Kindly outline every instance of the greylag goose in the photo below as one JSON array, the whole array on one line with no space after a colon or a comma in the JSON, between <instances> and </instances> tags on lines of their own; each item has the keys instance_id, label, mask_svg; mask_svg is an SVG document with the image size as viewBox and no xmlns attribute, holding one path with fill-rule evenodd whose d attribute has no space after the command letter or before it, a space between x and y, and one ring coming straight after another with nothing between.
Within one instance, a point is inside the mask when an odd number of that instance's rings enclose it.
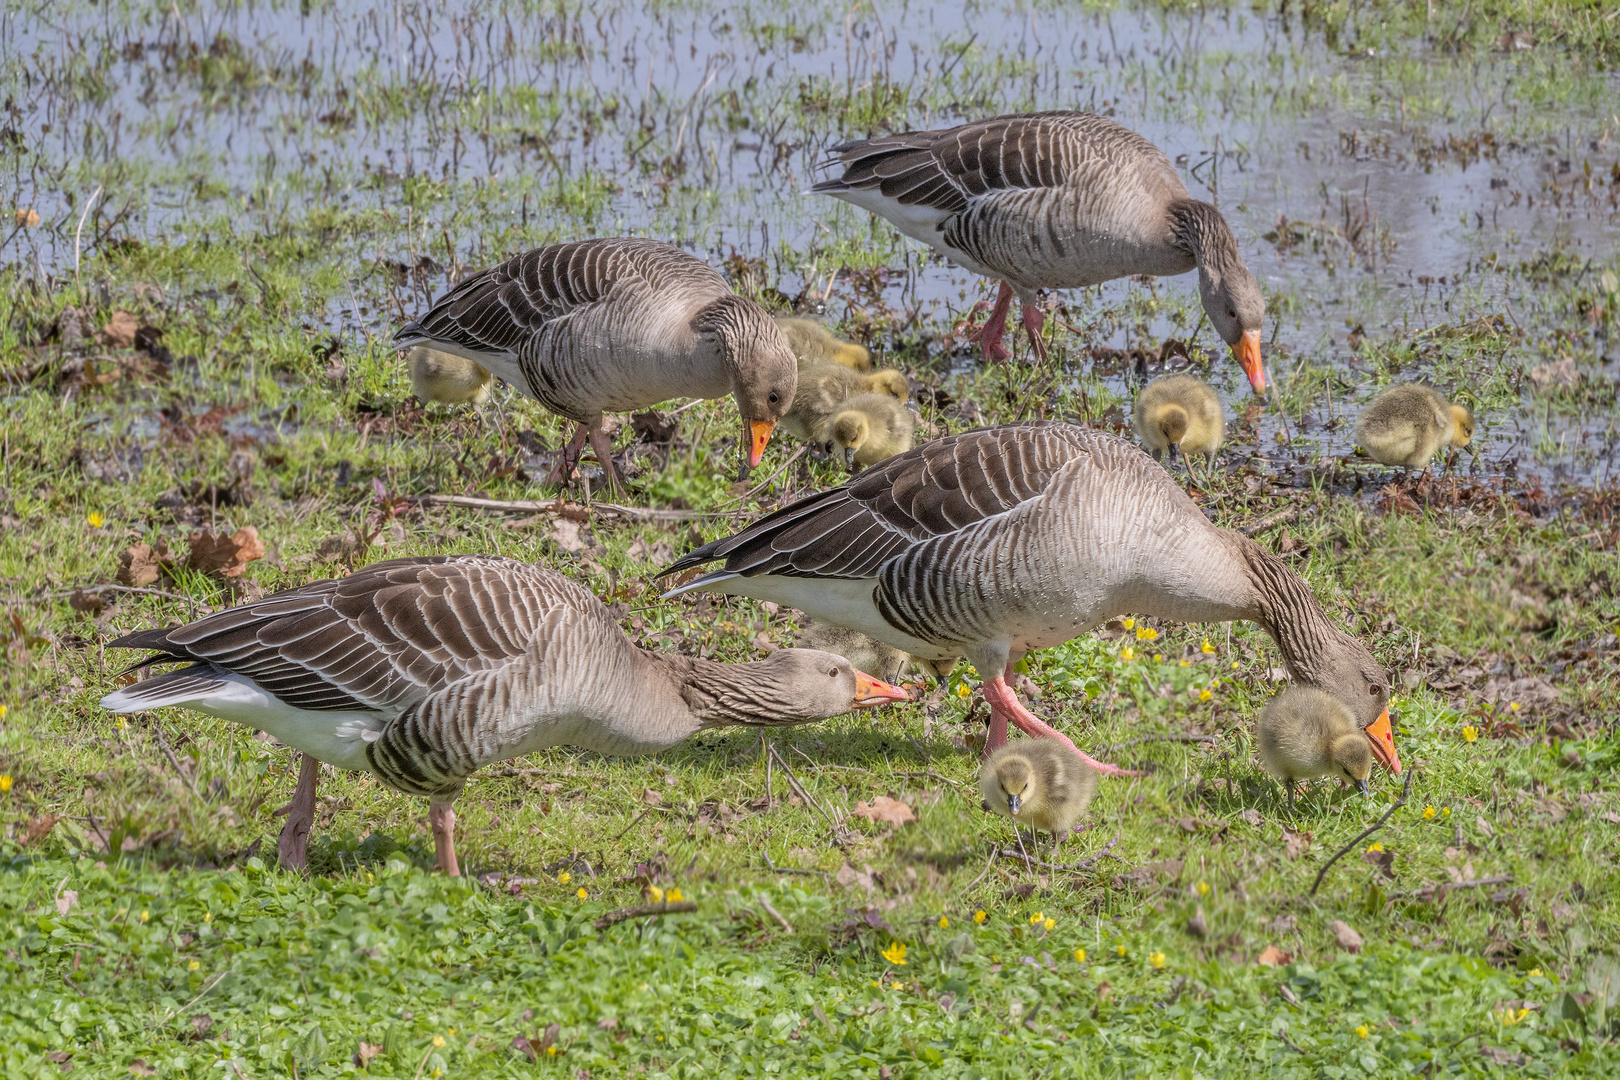
<instances>
[{"instance_id":1,"label":"greylag goose","mask_svg":"<svg viewBox=\"0 0 1620 1080\"><path fill-rule=\"evenodd\" d=\"M868 372L874 367L869 350L858 344L845 341L835 336L821 322L803 317L777 317L776 322L802 366L815 363L836 363L858 372Z\"/></svg>"},{"instance_id":2,"label":"greylag goose","mask_svg":"<svg viewBox=\"0 0 1620 1080\"><path fill-rule=\"evenodd\" d=\"M1449 402L1432 388L1419 384L1405 384L1392 387L1375 397L1358 416L1355 428L1356 441L1376 460L1385 465L1400 466L1405 470L1426 470L1442 445L1465 446L1472 440L1474 417L1465 406Z\"/></svg>"},{"instance_id":3,"label":"greylag goose","mask_svg":"<svg viewBox=\"0 0 1620 1080\"><path fill-rule=\"evenodd\" d=\"M1332 623L1303 580L1277 557L1245 536L1213 525L1175 481L1146 454L1121 438L1068 423L1041 421L977 430L933 440L874 467L857 479L776 510L740 533L696 548L664 572L677 573L720 559L725 565L667 592L666 597L697 590L743 595L787 605L924 658L966 657L979 673L992 714L987 747L1004 745L1009 720L1026 733L1073 743L1028 711L1012 691L1013 665L1028 651L1065 642L1120 614L1135 613L1193 622L1248 619L1268 630L1294 680L1323 689L1347 704L1387 767L1400 771L1388 720L1389 679L1364 646ZM1081 754L1108 775L1124 771Z\"/></svg>"},{"instance_id":4,"label":"greylag goose","mask_svg":"<svg viewBox=\"0 0 1620 1080\"><path fill-rule=\"evenodd\" d=\"M1111 120L1092 114L1064 111L996 117L942 130L909 132L847 142L831 148L844 172L811 187L886 218L904 233L972 272L1000 281L998 299L978 338L987 356L1004 360L1009 354L1000 343L1013 294L1022 304L1023 320L1039 355L1045 355L1036 290L1087 287L1128 275L1178 275L1198 268L1201 300L1215 329L1236 355L1257 394L1265 390L1260 338L1266 303L1257 282L1244 263L1230 225L1213 204L1191 199L1170 159L1147 139Z\"/></svg>"},{"instance_id":5,"label":"greylag goose","mask_svg":"<svg viewBox=\"0 0 1620 1080\"><path fill-rule=\"evenodd\" d=\"M113 647L151 649L157 654L138 664L182 662L191 666L147 678L102 698L103 707L117 714L177 705L266 731L307 754L281 844L283 866L303 866L319 760L344 769L366 770L395 790L428 798L439 867L456 876L453 802L469 776L486 765L550 746L573 745L609 755L643 755L669 748L701 729L729 725L771 726L801 723L908 697L905 692L854 670L846 660L821 651L784 649L754 663L730 664L638 649L593 594L552 571L496 556L467 555L385 560L340 579L317 581L177 627L132 633L112 642Z\"/></svg>"},{"instance_id":6,"label":"greylag goose","mask_svg":"<svg viewBox=\"0 0 1620 1080\"><path fill-rule=\"evenodd\" d=\"M458 355L424 347L410 349L407 358L407 366L415 394L424 403L459 404L467 403L478 405L489 399L490 372L475 362Z\"/></svg>"},{"instance_id":7,"label":"greylag goose","mask_svg":"<svg viewBox=\"0 0 1620 1080\"><path fill-rule=\"evenodd\" d=\"M1218 394L1207 384L1191 375L1177 374L1154 379L1137 397L1132 424L1143 447L1158 458L1167 453L1173 462L1178 454L1202 454L1212 459L1224 440L1224 412Z\"/></svg>"},{"instance_id":8,"label":"greylag goose","mask_svg":"<svg viewBox=\"0 0 1620 1080\"><path fill-rule=\"evenodd\" d=\"M1369 746L1348 709L1337 698L1310 687L1290 687L1271 701L1262 712L1257 725L1257 743L1264 768L1284 784L1291 807L1294 800L1296 780L1327 776L1340 777L1355 785L1364 796L1370 793L1368 782L1373 761Z\"/></svg>"},{"instance_id":9,"label":"greylag goose","mask_svg":"<svg viewBox=\"0 0 1620 1080\"><path fill-rule=\"evenodd\" d=\"M667 244L640 238L607 238L551 245L524 253L459 283L424 315L395 334L396 347L427 346L473 360L579 427L550 478L555 482L567 479L588 439L612 485L621 486L603 423L604 412L641 409L675 397L717 398L733 393L744 421L742 448L748 467L757 466L775 425L793 401L797 370L792 351L775 322L757 303L733 294L722 276L702 261Z\"/></svg>"},{"instance_id":10,"label":"greylag goose","mask_svg":"<svg viewBox=\"0 0 1620 1080\"><path fill-rule=\"evenodd\" d=\"M850 398L840 405L828 424L818 432L818 440L825 443L829 452L841 455L849 471L866 467L911 449L917 420L909 409L885 393L863 393Z\"/></svg>"},{"instance_id":11,"label":"greylag goose","mask_svg":"<svg viewBox=\"0 0 1620 1080\"><path fill-rule=\"evenodd\" d=\"M1023 825L1052 834L1054 848L1069 833L1094 796L1098 780L1098 772L1051 738L1011 741L988 755L980 767L979 782L984 808Z\"/></svg>"}]
</instances>

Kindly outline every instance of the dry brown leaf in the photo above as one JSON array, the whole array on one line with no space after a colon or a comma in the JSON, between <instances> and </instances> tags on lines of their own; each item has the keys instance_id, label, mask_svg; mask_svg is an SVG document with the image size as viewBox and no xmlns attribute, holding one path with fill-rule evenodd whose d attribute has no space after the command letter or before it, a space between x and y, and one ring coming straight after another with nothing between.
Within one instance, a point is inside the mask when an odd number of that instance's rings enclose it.
<instances>
[{"instance_id":1,"label":"dry brown leaf","mask_svg":"<svg viewBox=\"0 0 1620 1080\"><path fill-rule=\"evenodd\" d=\"M1567 357L1555 362L1537 366L1529 371L1528 375L1532 383L1539 388L1553 388L1570 389L1577 385L1581 376L1575 367L1574 359Z\"/></svg>"},{"instance_id":2,"label":"dry brown leaf","mask_svg":"<svg viewBox=\"0 0 1620 1080\"><path fill-rule=\"evenodd\" d=\"M1252 808L1246 808L1239 812L1239 819L1252 827L1260 827L1263 823L1262 815L1256 810Z\"/></svg>"},{"instance_id":3,"label":"dry brown leaf","mask_svg":"<svg viewBox=\"0 0 1620 1080\"><path fill-rule=\"evenodd\" d=\"M14 216L16 228L33 228L40 224L41 218L36 209L30 208L16 208Z\"/></svg>"},{"instance_id":4,"label":"dry brown leaf","mask_svg":"<svg viewBox=\"0 0 1620 1080\"><path fill-rule=\"evenodd\" d=\"M33 818L28 822L20 841L23 847L31 846L48 835L61 818L55 815L45 814Z\"/></svg>"},{"instance_id":5,"label":"dry brown leaf","mask_svg":"<svg viewBox=\"0 0 1620 1080\"><path fill-rule=\"evenodd\" d=\"M578 522L564 516L558 516L553 522L549 535L550 539L566 552L577 554L584 551L590 546L581 535L582 527Z\"/></svg>"},{"instance_id":6,"label":"dry brown leaf","mask_svg":"<svg viewBox=\"0 0 1620 1080\"><path fill-rule=\"evenodd\" d=\"M1313 837L1313 833L1308 831L1294 831L1284 825L1283 830L1285 846L1285 853L1289 859L1298 859L1309 850Z\"/></svg>"},{"instance_id":7,"label":"dry brown leaf","mask_svg":"<svg viewBox=\"0 0 1620 1080\"><path fill-rule=\"evenodd\" d=\"M189 541L190 548L189 567L205 573L217 573L227 578L240 577L245 571L247 563L265 556L266 547L253 526L244 526L229 536L201 531L193 534Z\"/></svg>"},{"instance_id":8,"label":"dry brown leaf","mask_svg":"<svg viewBox=\"0 0 1620 1080\"><path fill-rule=\"evenodd\" d=\"M866 818L873 821L884 821L896 826L915 821L916 817L911 807L904 802L878 794L870 803L859 801L852 812L854 816Z\"/></svg>"},{"instance_id":9,"label":"dry brown leaf","mask_svg":"<svg viewBox=\"0 0 1620 1080\"><path fill-rule=\"evenodd\" d=\"M163 571L174 563L162 541L155 547L144 543L135 545L127 549L120 555L116 579L119 584L129 587L145 587L158 581Z\"/></svg>"},{"instance_id":10,"label":"dry brown leaf","mask_svg":"<svg viewBox=\"0 0 1620 1080\"><path fill-rule=\"evenodd\" d=\"M60 916L66 916L78 903L79 893L75 890L65 888L55 899L55 908Z\"/></svg>"},{"instance_id":11,"label":"dry brown leaf","mask_svg":"<svg viewBox=\"0 0 1620 1080\"><path fill-rule=\"evenodd\" d=\"M1284 966L1291 962L1293 956L1288 952L1274 945L1267 945L1257 957L1256 963L1260 965L1276 967Z\"/></svg>"},{"instance_id":12,"label":"dry brown leaf","mask_svg":"<svg viewBox=\"0 0 1620 1080\"><path fill-rule=\"evenodd\" d=\"M102 333L102 340L108 346L114 348L129 348L134 344L135 336L139 328L139 321L133 313L120 309L113 313Z\"/></svg>"},{"instance_id":13,"label":"dry brown leaf","mask_svg":"<svg viewBox=\"0 0 1620 1080\"><path fill-rule=\"evenodd\" d=\"M1363 939L1361 935L1346 923L1340 920L1334 920L1328 925L1340 947L1351 953L1359 953L1363 944Z\"/></svg>"},{"instance_id":14,"label":"dry brown leaf","mask_svg":"<svg viewBox=\"0 0 1620 1080\"><path fill-rule=\"evenodd\" d=\"M369 1069L369 1061L383 1052L382 1045L371 1044L361 1040L358 1044L357 1050L353 1058L354 1064L364 1069Z\"/></svg>"},{"instance_id":15,"label":"dry brown leaf","mask_svg":"<svg viewBox=\"0 0 1620 1080\"><path fill-rule=\"evenodd\" d=\"M155 1075L157 1070L147 1065L144 1059L137 1058L129 1067L128 1071L132 1074L138 1076L148 1076Z\"/></svg>"},{"instance_id":16,"label":"dry brown leaf","mask_svg":"<svg viewBox=\"0 0 1620 1080\"><path fill-rule=\"evenodd\" d=\"M663 806L663 799L662 794L651 788L645 789L642 797L642 801L649 806Z\"/></svg>"},{"instance_id":17,"label":"dry brown leaf","mask_svg":"<svg viewBox=\"0 0 1620 1080\"><path fill-rule=\"evenodd\" d=\"M106 601L99 592L87 592L82 589L75 589L69 596L68 601L70 608L86 615L91 618L95 618L100 615L107 605Z\"/></svg>"}]
</instances>

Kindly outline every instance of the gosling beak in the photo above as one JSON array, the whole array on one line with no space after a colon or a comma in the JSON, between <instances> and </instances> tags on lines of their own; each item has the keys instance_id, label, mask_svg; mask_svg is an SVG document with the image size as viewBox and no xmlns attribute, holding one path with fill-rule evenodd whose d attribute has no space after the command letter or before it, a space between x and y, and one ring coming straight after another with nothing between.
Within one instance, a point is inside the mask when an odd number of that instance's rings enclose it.
<instances>
[{"instance_id":1,"label":"gosling beak","mask_svg":"<svg viewBox=\"0 0 1620 1080\"><path fill-rule=\"evenodd\" d=\"M758 467L776 424L775 420L756 420L747 422L751 435L751 445L747 460L750 468Z\"/></svg>"},{"instance_id":2,"label":"gosling beak","mask_svg":"<svg viewBox=\"0 0 1620 1080\"><path fill-rule=\"evenodd\" d=\"M1010 815L1015 816L1019 813L1022 803L1021 797L1016 794L1009 794L1007 797L1007 802Z\"/></svg>"},{"instance_id":3,"label":"gosling beak","mask_svg":"<svg viewBox=\"0 0 1620 1080\"><path fill-rule=\"evenodd\" d=\"M1373 753L1380 763L1394 774L1399 776L1403 771L1395 746L1387 707L1375 721L1363 730L1370 743Z\"/></svg>"},{"instance_id":4,"label":"gosling beak","mask_svg":"<svg viewBox=\"0 0 1620 1080\"><path fill-rule=\"evenodd\" d=\"M903 689L877 679L872 676L858 670L855 672L856 690L853 707L857 709L874 707L897 701L910 701L910 694Z\"/></svg>"},{"instance_id":5,"label":"gosling beak","mask_svg":"<svg viewBox=\"0 0 1620 1080\"><path fill-rule=\"evenodd\" d=\"M843 456L847 471L851 472L855 471L855 462L856 448L847 446L843 448Z\"/></svg>"},{"instance_id":6,"label":"gosling beak","mask_svg":"<svg viewBox=\"0 0 1620 1080\"><path fill-rule=\"evenodd\" d=\"M1178 443L1172 443L1168 445L1167 456L1169 463L1173 465L1177 462L1180 454Z\"/></svg>"},{"instance_id":7,"label":"gosling beak","mask_svg":"<svg viewBox=\"0 0 1620 1080\"><path fill-rule=\"evenodd\" d=\"M1265 395L1266 384L1261 355L1261 336L1259 330L1250 330L1244 332L1239 343L1233 346L1232 351L1246 374L1256 395Z\"/></svg>"},{"instance_id":8,"label":"gosling beak","mask_svg":"<svg viewBox=\"0 0 1620 1080\"><path fill-rule=\"evenodd\" d=\"M1367 779L1359 779L1355 781L1357 789L1364 797L1370 797L1370 787Z\"/></svg>"}]
</instances>

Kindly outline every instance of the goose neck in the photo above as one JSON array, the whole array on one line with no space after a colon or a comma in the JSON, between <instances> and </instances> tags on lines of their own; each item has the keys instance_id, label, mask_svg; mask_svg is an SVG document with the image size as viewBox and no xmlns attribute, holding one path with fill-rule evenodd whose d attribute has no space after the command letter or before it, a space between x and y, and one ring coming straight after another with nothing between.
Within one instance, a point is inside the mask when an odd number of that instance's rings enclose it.
<instances>
[{"instance_id":1,"label":"goose neck","mask_svg":"<svg viewBox=\"0 0 1620 1080\"><path fill-rule=\"evenodd\" d=\"M1285 666L1292 676L1314 684L1325 671L1326 659L1346 634L1333 624L1305 582L1278 557L1251 539L1235 534L1253 589L1253 620L1260 623L1277 644Z\"/></svg>"},{"instance_id":2,"label":"goose neck","mask_svg":"<svg viewBox=\"0 0 1620 1080\"><path fill-rule=\"evenodd\" d=\"M1217 280L1243 263L1236 239L1227 220L1213 204L1199 200L1186 199L1173 202L1169 212L1172 234L1175 244L1191 256L1204 274Z\"/></svg>"},{"instance_id":3,"label":"goose neck","mask_svg":"<svg viewBox=\"0 0 1620 1080\"><path fill-rule=\"evenodd\" d=\"M780 724L782 717L795 715L801 707L792 694L773 677L767 664L762 662L726 664L695 657L669 657L667 661L686 708L699 728L709 728L736 725L762 726Z\"/></svg>"}]
</instances>

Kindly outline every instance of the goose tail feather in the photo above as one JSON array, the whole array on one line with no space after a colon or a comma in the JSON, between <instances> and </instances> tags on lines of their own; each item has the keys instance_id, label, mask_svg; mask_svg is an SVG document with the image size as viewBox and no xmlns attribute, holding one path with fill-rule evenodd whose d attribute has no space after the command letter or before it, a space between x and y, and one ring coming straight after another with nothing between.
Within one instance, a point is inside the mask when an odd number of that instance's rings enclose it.
<instances>
[{"instance_id":1,"label":"goose tail feather","mask_svg":"<svg viewBox=\"0 0 1620 1080\"><path fill-rule=\"evenodd\" d=\"M163 673L118 690L105 696L100 703L103 708L114 713L128 713L191 702L224 689L227 685L226 672L212 664L196 664L181 670Z\"/></svg>"},{"instance_id":2,"label":"goose tail feather","mask_svg":"<svg viewBox=\"0 0 1620 1080\"><path fill-rule=\"evenodd\" d=\"M738 572L723 570L702 575L685 584L671 589L662 594L661 599L667 600L690 592L699 591L744 576Z\"/></svg>"}]
</instances>

